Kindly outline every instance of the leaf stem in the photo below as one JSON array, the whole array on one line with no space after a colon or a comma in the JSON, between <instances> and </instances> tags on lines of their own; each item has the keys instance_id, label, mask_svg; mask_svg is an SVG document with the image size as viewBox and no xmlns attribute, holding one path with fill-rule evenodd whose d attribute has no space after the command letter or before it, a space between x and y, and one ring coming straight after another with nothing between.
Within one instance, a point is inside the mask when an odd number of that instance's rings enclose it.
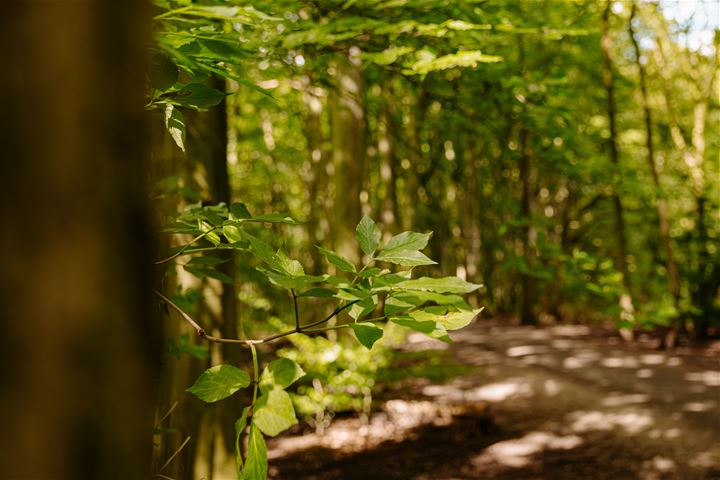
<instances>
[{"instance_id":1,"label":"leaf stem","mask_svg":"<svg viewBox=\"0 0 720 480\"><path fill-rule=\"evenodd\" d=\"M253 383L254 381L253 397L251 407L254 407L255 403L256 403L259 386L259 368L257 351L254 344L249 344L251 351L252 355L253 367Z\"/></svg>"}]
</instances>

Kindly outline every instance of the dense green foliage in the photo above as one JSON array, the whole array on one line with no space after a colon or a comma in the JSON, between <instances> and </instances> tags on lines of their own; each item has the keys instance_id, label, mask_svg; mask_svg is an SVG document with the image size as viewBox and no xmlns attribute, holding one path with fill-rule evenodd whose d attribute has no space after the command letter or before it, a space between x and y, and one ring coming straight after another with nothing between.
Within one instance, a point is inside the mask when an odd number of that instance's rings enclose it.
<instances>
[{"instance_id":1,"label":"dense green foliage","mask_svg":"<svg viewBox=\"0 0 720 480\"><path fill-rule=\"evenodd\" d=\"M252 347L255 369L252 407L237 420L235 442L249 428L246 458L237 453L240 478L266 477L264 435L275 435L296 423L294 409L322 424L325 413L347 408L366 412L378 372L391 360L381 327L388 322L449 342L447 331L467 325L485 304L490 314L519 316L523 323L575 321L599 322L627 329L663 327L701 337L720 325L719 162L718 33L694 50L686 46L687 32L666 19L658 5L648 3L588 1L562 2L401 0L295 1L223 2L156 1L155 38L147 107L166 128L174 150L157 148L158 170L167 174L156 189L175 239L166 280L174 306L193 315L212 310L207 285L220 281L241 309L215 326L221 333L229 323L238 333L237 343ZM207 401L217 401L251 385L248 375L230 364L208 369L188 391ZM226 150L230 197L219 200L212 166L191 151L194 145L219 141ZM259 376L255 337L269 340L286 337L292 342ZM210 110L226 118L227 130L193 135ZM184 333L171 342L171 353L209 356ZM222 337L196 326L197 332L211 340ZM350 330L363 347L336 332Z\"/></svg>"}]
</instances>

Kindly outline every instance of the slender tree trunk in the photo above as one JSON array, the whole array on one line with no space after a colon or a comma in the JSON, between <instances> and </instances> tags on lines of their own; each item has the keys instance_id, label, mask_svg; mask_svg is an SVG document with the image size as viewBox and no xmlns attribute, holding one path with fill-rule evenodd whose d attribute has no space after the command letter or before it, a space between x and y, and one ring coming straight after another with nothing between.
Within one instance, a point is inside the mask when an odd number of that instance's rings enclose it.
<instances>
[{"instance_id":1,"label":"slender tree trunk","mask_svg":"<svg viewBox=\"0 0 720 480\"><path fill-rule=\"evenodd\" d=\"M152 422L160 327L152 302L152 244L146 175L149 161L145 135L145 74L150 12L145 2L132 0L118 8L117 2L99 1L91 2L9 2L0 17L0 39L3 45L13 46L4 57L2 84L5 112L0 118L5 159L0 174L4 182L0 204L5 234L0 237L5 274L0 278L0 374L3 381L0 397L4 441L0 443L0 478L105 479L151 478Z\"/></svg>"},{"instance_id":2,"label":"slender tree trunk","mask_svg":"<svg viewBox=\"0 0 720 480\"><path fill-rule=\"evenodd\" d=\"M520 212L523 223L521 230L521 237L523 257L528 269L533 267L531 259L534 255L534 242L531 227L531 215L532 177L530 163L532 149L530 132L523 126L520 131L521 147L521 152L519 165L520 177L522 183L521 206ZM527 272L522 272L520 276L522 292L521 305L521 325L536 325L538 320L533 308L535 303L535 286L533 277Z\"/></svg>"},{"instance_id":3,"label":"slender tree trunk","mask_svg":"<svg viewBox=\"0 0 720 480\"><path fill-rule=\"evenodd\" d=\"M357 264L360 254L355 237L355 228L361 217L360 193L362 189L365 149L364 91L361 72L358 58L351 56L347 58L338 57L336 63L335 88L331 96L331 120L332 152L334 171L333 175L335 191L334 199L335 203L333 229L335 233L334 240L336 251Z\"/></svg>"},{"instance_id":4,"label":"slender tree trunk","mask_svg":"<svg viewBox=\"0 0 720 480\"><path fill-rule=\"evenodd\" d=\"M323 116L324 104L321 95L324 91L318 87L314 86L309 78L308 84L303 95L305 105L304 124L304 134L306 139L310 166L308 177L306 181L309 193L310 210L308 216L307 230L308 228L310 254L313 262L313 270L315 274L320 274L322 270L322 262L319 252L316 246L320 243L318 234L321 230L319 213L326 212L328 198L327 185L327 155L324 148L323 123Z\"/></svg>"},{"instance_id":5,"label":"slender tree trunk","mask_svg":"<svg viewBox=\"0 0 720 480\"><path fill-rule=\"evenodd\" d=\"M611 53L612 41L610 37L609 24L612 2L608 1L603 12L601 27L601 48L603 56L603 84L605 88L607 97L607 112L609 121L610 133L609 144L610 158L614 171L613 191L612 196L617 232L617 255L616 264L623 276L623 284L626 290L620 297L621 320L632 323L634 310L632 296L631 279L627 259L627 246L626 233L621 196L618 192L622 178L617 141L616 108ZM632 330L628 328L622 328L623 336L629 339L632 338Z\"/></svg>"},{"instance_id":6,"label":"slender tree trunk","mask_svg":"<svg viewBox=\"0 0 720 480\"><path fill-rule=\"evenodd\" d=\"M380 159L380 181L383 189L382 206L379 216L384 232L392 232L397 229L397 199L396 186L397 156L393 138L389 131L390 125L393 123L391 119L395 113L391 104L392 98L389 86L389 79L383 89L378 122L378 147Z\"/></svg>"},{"instance_id":7,"label":"slender tree trunk","mask_svg":"<svg viewBox=\"0 0 720 480\"><path fill-rule=\"evenodd\" d=\"M667 204L657 169L655 158L652 127L653 123L648 97L645 67L641 64L641 54L632 24L636 16L636 5L633 1L630 17L628 23L629 36L635 52L637 66L639 71L641 92L646 134L646 144L648 156L648 163L658 195L656 206L659 224L661 242L663 246L668 274L669 289L673 299L676 310L679 306L680 290L679 275L670 236L670 225ZM674 346L677 335L677 326L672 326L666 336L666 346L670 348Z\"/></svg>"}]
</instances>

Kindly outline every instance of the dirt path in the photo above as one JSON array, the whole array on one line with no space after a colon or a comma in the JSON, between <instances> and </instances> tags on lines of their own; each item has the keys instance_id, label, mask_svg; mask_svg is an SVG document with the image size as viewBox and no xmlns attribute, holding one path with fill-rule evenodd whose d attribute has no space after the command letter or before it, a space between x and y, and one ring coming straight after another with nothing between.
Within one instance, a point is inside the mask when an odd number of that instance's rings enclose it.
<instances>
[{"instance_id":1,"label":"dirt path","mask_svg":"<svg viewBox=\"0 0 720 480\"><path fill-rule=\"evenodd\" d=\"M478 323L454 335L456 343L449 347L451 354L461 363L478 367L471 374L460 376L442 385L418 380L401 385L366 426L353 418L336 422L323 437L312 435L284 437L270 442L271 479L623 479L720 479L720 375L717 351L679 351L672 354L620 343L617 338L578 327L557 327L545 330L518 327L494 326ZM442 344L411 337L411 348L449 348Z\"/></svg>"}]
</instances>

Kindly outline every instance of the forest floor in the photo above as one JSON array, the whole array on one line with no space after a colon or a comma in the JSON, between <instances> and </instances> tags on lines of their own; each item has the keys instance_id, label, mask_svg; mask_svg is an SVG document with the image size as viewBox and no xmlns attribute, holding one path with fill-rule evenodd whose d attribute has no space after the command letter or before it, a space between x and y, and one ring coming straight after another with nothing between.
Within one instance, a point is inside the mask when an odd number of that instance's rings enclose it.
<instances>
[{"instance_id":1,"label":"forest floor","mask_svg":"<svg viewBox=\"0 0 720 480\"><path fill-rule=\"evenodd\" d=\"M642 479L720 479L720 342L679 349L670 353L660 352L644 341L628 345L610 332L583 327L563 326L539 329L479 322L453 335L455 343L448 345L411 335L408 350L445 349L458 364L470 366L463 374L439 383L414 377L397 383L382 393L376 413L366 422L356 418L336 419L322 437L311 432L280 437L269 442L270 479L412 479L416 480L465 479Z\"/></svg>"}]
</instances>

